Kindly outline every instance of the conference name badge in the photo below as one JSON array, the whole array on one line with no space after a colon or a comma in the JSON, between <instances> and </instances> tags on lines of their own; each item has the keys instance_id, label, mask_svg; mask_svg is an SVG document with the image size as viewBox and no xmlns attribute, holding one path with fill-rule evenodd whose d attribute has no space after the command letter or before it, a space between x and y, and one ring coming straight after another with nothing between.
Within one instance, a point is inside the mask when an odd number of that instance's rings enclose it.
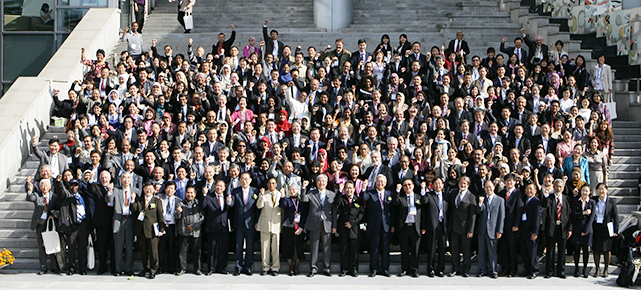
<instances>
[{"instance_id":1,"label":"conference name badge","mask_svg":"<svg viewBox=\"0 0 641 290\"><path fill-rule=\"evenodd\" d=\"M150 209L155 209L156 208L156 204L155 203L151 203L153 204L150 204Z\"/></svg>"},{"instance_id":2,"label":"conference name badge","mask_svg":"<svg viewBox=\"0 0 641 290\"><path fill-rule=\"evenodd\" d=\"M353 205L357 208L360 208L360 205L359 204L355 204Z\"/></svg>"},{"instance_id":3,"label":"conference name badge","mask_svg":"<svg viewBox=\"0 0 641 290\"><path fill-rule=\"evenodd\" d=\"M422 205L421 204L420 200L416 200L416 204L418 205Z\"/></svg>"},{"instance_id":4,"label":"conference name badge","mask_svg":"<svg viewBox=\"0 0 641 290\"><path fill-rule=\"evenodd\" d=\"M255 193L253 196L254 199L257 199L257 195Z\"/></svg>"},{"instance_id":5,"label":"conference name badge","mask_svg":"<svg viewBox=\"0 0 641 290\"><path fill-rule=\"evenodd\" d=\"M388 197L388 201L392 201L392 197Z\"/></svg>"}]
</instances>

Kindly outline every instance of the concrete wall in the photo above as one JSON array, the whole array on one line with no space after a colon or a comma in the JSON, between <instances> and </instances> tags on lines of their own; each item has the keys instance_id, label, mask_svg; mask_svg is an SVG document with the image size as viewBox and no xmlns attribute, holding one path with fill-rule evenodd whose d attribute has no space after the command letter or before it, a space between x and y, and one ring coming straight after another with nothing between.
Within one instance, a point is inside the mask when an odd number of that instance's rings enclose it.
<instances>
[{"instance_id":1,"label":"concrete wall","mask_svg":"<svg viewBox=\"0 0 641 290\"><path fill-rule=\"evenodd\" d=\"M349 27L353 19L353 4L352 0L314 0L314 20L317 27L324 28L328 31L339 31L337 29Z\"/></svg>"},{"instance_id":2,"label":"concrete wall","mask_svg":"<svg viewBox=\"0 0 641 290\"><path fill-rule=\"evenodd\" d=\"M61 100L66 98L66 92L74 80L81 79L85 68L80 62L81 48L86 48L88 58L94 58L95 51L100 48L110 52L119 39L120 13L119 9L111 8L91 8L37 77L19 77L0 100L0 198L14 176L29 155L31 136L35 134L39 136L47 130L50 123L50 115L52 103L51 95L54 89L60 89Z\"/></svg>"}]
</instances>

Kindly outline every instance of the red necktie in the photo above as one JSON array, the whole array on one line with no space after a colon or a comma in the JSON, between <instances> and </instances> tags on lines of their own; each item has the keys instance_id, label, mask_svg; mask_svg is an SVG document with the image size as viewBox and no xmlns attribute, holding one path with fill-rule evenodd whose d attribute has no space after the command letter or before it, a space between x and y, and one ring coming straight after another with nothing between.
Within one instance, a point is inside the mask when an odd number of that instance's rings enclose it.
<instances>
[{"instance_id":1,"label":"red necktie","mask_svg":"<svg viewBox=\"0 0 641 290\"><path fill-rule=\"evenodd\" d=\"M149 165L149 173L151 174L153 170L153 166L151 165Z\"/></svg>"},{"instance_id":2,"label":"red necktie","mask_svg":"<svg viewBox=\"0 0 641 290\"><path fill-rule=\"evenodd\" d=\"M461 41L458 41L457 47L456 50L457 53L460 51Z\"/></svg>"},{"instance_id":3,"label":"red necktie","mask_svg":"<svg viewBox=\"0 0 641 290\"><path fill-rule=\"evenodd\" d=\"M105 91L106 89L106 80L104 79L103 78L101 86L101 90Z\"/></svg>"},{"instance_id":4,"label":"red necktie","mask_svg":"<svg viewBox=\"0 0 641 290\"><path fill-rule=\"evenodd\" d=\"M561 198L559 197L557 197L557 220L560 221L561 219L561 210L562 212Z\"/></svg>"},{"instance_id":5,"label":"red necktie","mask_svg":"<svg viewBox=\"0 0 641 290\"><path fill-rule=\"evenodd\" d=\"M221 208L221 210L223 206L223 202L222 195L218 195L218 201Z\"/></svg>"},{"instance_id":6,"label":"red necktie","mask_svg":"<svg viewBox=\"0 0 641 290\"><path fill-rule=\"evenodd\" d=\"M507 201L508 200L511 193L512 192L508 190L506 193L505 201L506 200Z\"/></svg>"},{"instance_id":7,"label":"red necktie","mask_svg":"<svg viewBox=\"0 0 641 290\"><path fill-rule=\"evenodd\" d=\"M125 206L129 206L129 202L128 191L126 190L124 191L125 199Z\"/></svg>"}]
</instances>

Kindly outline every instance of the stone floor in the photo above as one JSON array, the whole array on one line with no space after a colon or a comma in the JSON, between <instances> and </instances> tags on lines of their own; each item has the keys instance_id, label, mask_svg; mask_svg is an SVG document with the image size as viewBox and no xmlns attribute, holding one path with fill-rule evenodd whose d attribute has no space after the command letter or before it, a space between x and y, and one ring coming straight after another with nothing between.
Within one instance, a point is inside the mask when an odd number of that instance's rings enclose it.
<instances>
[{"instance_id":1,"label":"stone floor","mask_svg":"<svg viewBox=\"0 0 641 290\"><path fill-rule=\"evenodd\" d=\"M618 287L615 282L616 276L611 275L608 279L590 277L586 279L570 277L563 279L556 278L546 279L538 277L532 281L525 278L505 278L493 279L485 277L481 278L472 277L468 278L459 277L449 278L430 278L423 276L416 278L402 277L385 277L379 276L372 278L365 276L340 278L335 275L331 277L319 276L308 278L304 276L292 277L282 274L277 277L255 275L250 277L244 275L237 277L229 275L196 276L192 274L188 274L178 277L171 275L159 275L153 280L137 277L132 280L126 277L98 276L92 273L86 276L75 275L70 277L66 276L50 274L39 276L32 272L25 272L12 270L0 271L0 289L61 289L68 290L75 289L90 290L115 289L158 290L158 286L181 290L202 289L214 287L218 290L235 289L249 290L260 289L268 289L279 290L292 289L311 290L332 288L337 289L360 289L364 290L385 289L398 289L399 285L405 289L428 289L432 290L445 289L472 289L476 290L489 289L538 289L553 290L557 289L570 290L603 289Z\"/></svg>"}]
</instances>

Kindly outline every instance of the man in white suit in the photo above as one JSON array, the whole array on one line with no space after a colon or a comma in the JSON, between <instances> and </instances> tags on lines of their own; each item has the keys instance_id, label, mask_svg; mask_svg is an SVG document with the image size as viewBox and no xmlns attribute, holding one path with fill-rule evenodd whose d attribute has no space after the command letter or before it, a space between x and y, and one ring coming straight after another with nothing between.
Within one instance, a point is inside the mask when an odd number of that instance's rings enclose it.
<instances>
[{"instance_id":1,"label":"man in white suit","mask_svg":"<svg viewBox=\"0 0 641 290\"><path fill-rule=\"evenodd\" d=\"M277 182L275 178L270 178L267 183L267 190L260 188L260 195L257 201L257 208L261 210L256 229L260 232L261 238L262 275L269 274L273 276L277 276L280 268L279 251L281 218L282 208L278 207L282 193L276 190ZM269 262L270 258L270 251L272 262L271 268Z\"/></svg>"}]
</instances>

